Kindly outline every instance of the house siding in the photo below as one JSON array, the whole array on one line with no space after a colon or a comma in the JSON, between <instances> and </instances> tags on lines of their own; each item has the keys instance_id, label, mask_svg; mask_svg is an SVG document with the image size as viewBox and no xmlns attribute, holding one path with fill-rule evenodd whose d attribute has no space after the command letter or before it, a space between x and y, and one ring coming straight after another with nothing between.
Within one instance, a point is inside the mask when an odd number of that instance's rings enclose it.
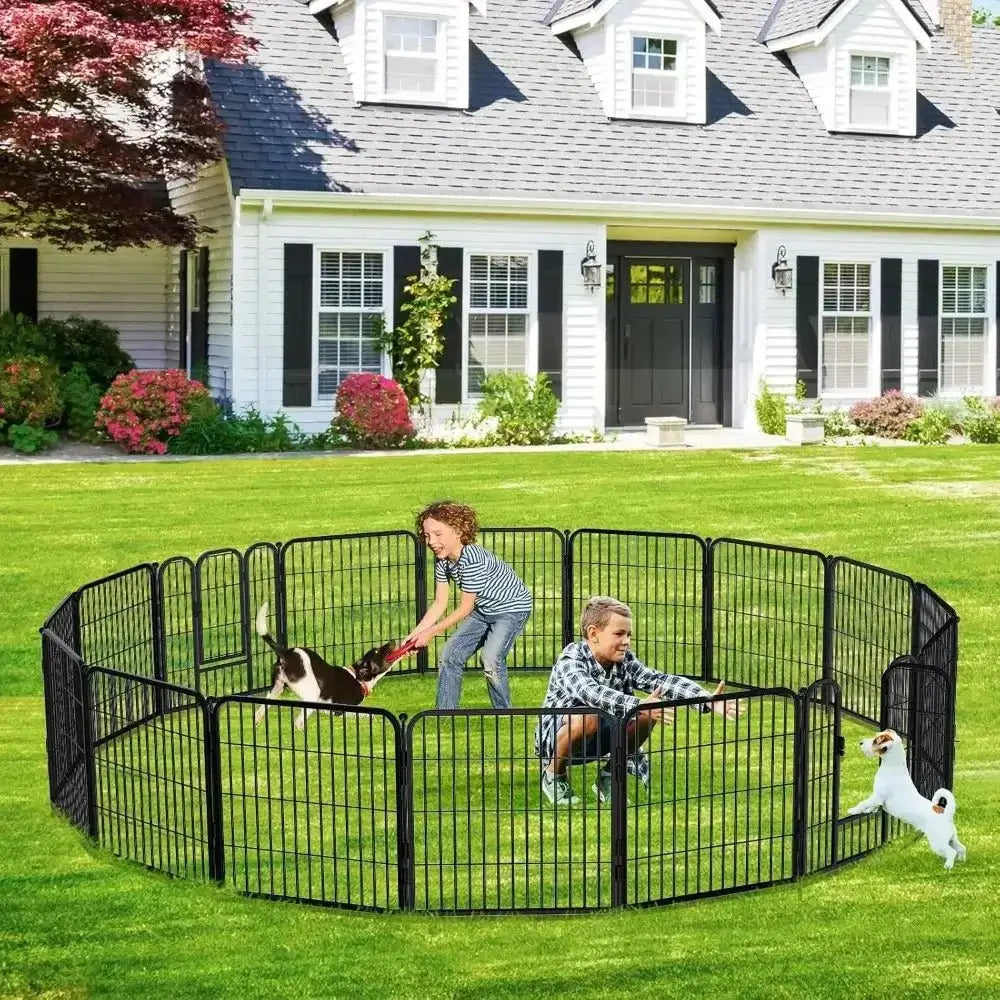
<instances>
[{"instance_id":1,"label":"house siding","mask_svg":"<svg viewBox=\"0 0 1000 1000\"><path fill-rule=\"evenodd\" d=\"M38 251L38 316L62 320L75 313L107 323L119 331L121 347L131 355L138 368L152 369L174 366L177 352L176 334L170 339L171 321L167 286L170 280L171 252L165 248L124 248L110 253L84 250L64 251L46 243L20 240L1 245L0 250L16 247L35 247Z\"/></svg>"},{"instance_id":2,"label":"house siding","mask_svg":"<svg viewBox=\"0 0 1000 1000\"><path fill-rule=\"evenodd\" d=\"M234 378L231 277L234 273L233 246L233 206L224 163L218 163L202 171L194 181L170 185L170 197L174 209L182 214L194 215L199 224L214 230L199 237L199 244L209 247L208 346L209 381L213 391L222 394L231 394ZM179 250L172 253L170 273L171 313L176 317L179 309ZM179 328L175 318L172 338L177 342ZM196 266L193 253L189 258L189 268ZM179 344L173 356L179 354Z\"/></svg>"},{"instance_id":3,"label":"house siding","mask_svg":"<svg viewBox=\"0 0 1000 1000\"><path fill-rule=\"evenodd\" d=\"M824 126L828 129L833 129L835 120L835 103L833 91L834 71L836 53L830 46L824 45L817 47L808 47L791 50L789 56L810 98L818 111Z\"/></svg>"},{"instance_id":4,"label":"house siding","mask_svg":"<svg viewBox=\"0 0 1000 1000\"><path fill-rule=\"evenodd\" d=\"M624 118L635 117L632 107L632 39L635 34L678 39L681 54L683 103L679 118L694 123L704 123L706 119L706 69L705 22L685 0L628 0L608 15L613 34L614 68L613 79L615 116Z\"/></svg>"},{"instance_id":5,"label":"house siding","mask_svg":"<svg viewBox=\"0 0 1000 1000\"><path fill-rule=\"evenodd\" d=\"M900 18L884 0L862 0L832 33L828 43L835 53L833 89L834 101L834 129L850 130L850 104L851 54L888 55L892 61L890 84L893 90L894 128L889 129L907 135L916 135L916 95L917 91L916 44L912 35L901 22Z\"/></svg>"},{"instance_id":6,"label":"house siding","mask_svg":"<svg viewBox=\"0 0 1000 1000\"><path fill-rule=\"evenodd\" d=\"M308 408L282 408L283 252L285 243L310 243L318 250L382 252L384 256L384 313L388 319L394 314L393 246L415 245L419 236L430 228L439 247L462 247L468 253L526 253L532 261L531 283L535 281L536 254L540 249L564 251L563 397L558 419L561 430L584 432L604 425L605 303L602 292L588 292L581 281L580 264L588 239L604 247L605 227L591 223L568 221L492 220L487 224L477 220L447 217L346 213L333 215L280 209L262 223L258 209L243 209L238 234L238 252L243 270L237 288L235 348L240 361L234 395L238 405L253 403L269 414L284 409L303 428L317 431L328 425L333 413L333 400L317 400ZM441 422L454 412L472 412L476 404L468 402L454 406L432 406L433 422ZM537 309L529 320L529 372L537 356Z\"/></svg>"},{"instance_id":7,"label":"house siding","mask_svg":"<svg viewBox=\"0 0 1000 1000\"><path fill-rule=\"evenodd\" d=\"M600 98L604 112L609 118L615 116L615 94L613 65L614 43L614 26L606 21L591 28L581 29L574 33L574 38L586 69Z\"/></svg>"},{"instance_id":8,"label":"house siding","mask_svg":"<svg viewBox=\"0 0 1000 1000\"><path fill-rule=\"evenodd\" d=\"M796 378L796 298L794 290L783 296L766 278L780 244L787 246L789 263L794 264L797 255L819 256L821 269L824 262L864 263L871 264L871 335L867 386L864 391L832 393L820 391L822 398L832 405L845 407L861 399L868 399L880 394L881 333L880 328L880 264L882 257L902 259L901 357L903 393L916 394L918 389L918 337L917 268L919 259L936 259L942 264L987 266L987 331L984 368L984 395L996 394L996 356L997 341L995 291L996 239L987 235L947 233L930 231L901 233L888 230L809 229L805 230L769 230L760 232L754 274L762 299L764 355L756 355L751 380L752 397L762 376L773 389L790 395L794 390ZM748 411L742 422L752 427L754 414Z\"/></svg>"}]
</instances>

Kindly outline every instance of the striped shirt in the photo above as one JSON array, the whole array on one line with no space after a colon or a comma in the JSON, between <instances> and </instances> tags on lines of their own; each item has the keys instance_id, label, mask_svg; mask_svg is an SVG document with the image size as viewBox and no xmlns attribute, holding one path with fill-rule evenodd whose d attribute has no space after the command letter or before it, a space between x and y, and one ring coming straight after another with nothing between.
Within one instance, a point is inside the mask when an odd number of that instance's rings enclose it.
<instances>
[{"instance_id":1,"label":"striped shirt","mask_svg":"<svg viewBox=\"0 0 1000 1000\"><path fill-rule=\"evenodd\" d=\"M670 701L705 697L711 694L694 681L681 676L661 673L646 666L629 649L621 663L613 664L610 675L594 656L587 642L581 641L565 646L551 673L542 708L596 708L623 719L640 705L640 699L633 694L635 688L649 693L660 687L663 701ZM545 715L540 718L535 737L535 752L547 762L553 756L558 715ZM648 785L649 761L641 750L627 760L627 769ZM700 710L712 711L707 704Z\"/></svg>"},{"instance_id":2,"label":"striped shirt","mask_svg":"<svg viewBox=\"0 0 1000 1000\"><path fill-rule=\"evenodd\" d=\"M532 610L532 597L530 592L512 568L490 551L477 544L464 545L457 561L437 559L435 563L435 581L439 583L456 582L462 592L476 594L475 607L484 615L494 617L505 615L526 613Z\"/></svg>"}]
</instances>

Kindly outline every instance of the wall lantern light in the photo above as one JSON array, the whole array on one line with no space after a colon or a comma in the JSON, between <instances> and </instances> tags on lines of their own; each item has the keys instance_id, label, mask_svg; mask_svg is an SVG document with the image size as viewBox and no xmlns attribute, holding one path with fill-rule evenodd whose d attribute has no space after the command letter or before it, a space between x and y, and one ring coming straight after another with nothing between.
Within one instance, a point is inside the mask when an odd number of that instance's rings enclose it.
<instances>
[{"instance_id":1,"label":"wall lantern light","mask_svg":"<svg viewBox=\"0 0 1000 1000\"><path fill-rule=\"evenodd\" d=\"M785 245L778 247L776 260L771 269L773 283L776 290L780 290L784 296L793 286L793 267L787 261L787 253Z\"/></svg>"},{"instance_id":2,"label":"wall lantern light","mask_svg":"<svg viewBox=\"0 0 1000 1000\"><path fill-rule=\"evenodd\" d=\"M596 249L594 241L589 241L586 248L586 254L581 263L581 271L585 287L592 292L601 287L603 266L596 259Z\"/></svg>"}]
</instances>

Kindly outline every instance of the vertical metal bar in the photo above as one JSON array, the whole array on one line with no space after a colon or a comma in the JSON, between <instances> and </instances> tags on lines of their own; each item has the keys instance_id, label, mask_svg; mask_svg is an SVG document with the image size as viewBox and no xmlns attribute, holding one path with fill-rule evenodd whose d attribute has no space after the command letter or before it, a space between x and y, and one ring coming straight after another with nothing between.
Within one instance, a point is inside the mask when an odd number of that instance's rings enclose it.
<instances>
[{"instance_id":1,"label":"vertical metal bar","mask_svg":"<svg viewBox=\"0 0 1000 1000\"><path fill-rule=\"evenodd\" d=\"M834 644L836 605L836 564L834 558L826 557L823 561L824 578L823 583L823 595L824 599L823 614L822 676L824 680L833 681Z\"/></svg>"},{"instance_id":2,"label":"vertical metal bar","mask_svg":"<svg viewBox=\"0 0 1000 1000\"><path fill-rule=\"evenodd\" d=\"M575 598L574 591L574 576L573 543L580 531L572 531L566 530L560 533L561 546L562 588L562 648L573 641L574 635L573 619Z\"/></svg>"},{"instance_id":3,"label":"vertical metal bar","mask_svg":"<svg viewBox=\"0 0 1000 1000\"><path fill-rule=\"evenodd\" d=\"M90 692L90 679L93 671L80 662L74 664L82 715L80 730L83 738L87 805L87 823L89 836L97 841L99 834L96 765L94 754L96 750L94 736L92 714L93 710Z\"/></svg>"},{"instance_id":4,"label":"vertical metal bar","mask_svg":"<svg viewBox=\"0 0 1000 1000\"><path fill-rule=\"evenodd\" d=\"M153 673L155 679L166 682L166 645L164 623L164 613L161 576L159 570L159 564L153 564L151 576L150 595L152 625ZM162 716L164 711L164 690L157 685L153 685L153 711L155 716Z\"/></svg>"},{"instance_id":5,"label":"vertical metal bar","mask_svg":"<svg viewBox=\"0 0 1000 1000\"><path fill-rule=\"evenodd\" d=\"M611 903L612 907L624 906L626 902L626 866L627 856L626 806L625 731L627 721L616 717L611 728L612 781L613 787L611 809L612 820L611 841L611 866L612 870Z\"/></svg>"},{"instance_id":6,"label":"vertical metal bar","mask_svg":"<svg viewBox=\"0 0 1000 1000\"><path fill-rule=\"evenodd\" d=\"M704 540L702 583L702 679L708 681L712 679L714 667L714 554L715 544L709 537Z\"/></svg>"},{"instance_id":7,"label":"vertical metal bar","mask_svg":"<svg viewBox=\"0 0 1000 1000\"><path fill-rule=\"evenodd\" d=\"M287 645L287 609L288 605L287 594L286 567L286 545L281 542L275 542L276 557L275 562L275 626L277 643L283 647Z\"/></svg>"},{"instance_id":8,"label":"vertical metal bar","mask_svg":"<svg viewBox=\"0 0 1000 1000\"><path fill-rule=\"evenodd\" d=\"M212 699L207 702L199 698L199 708L202 713L206 779L206 798L207 836L209 860L209 879L223 883L225 876L221 790L221 750L219 742L219 720L220 708L226 702Z\"/></svg>"},{"instance_id":9,"label":"vertical metal bar","mask_svg":"<svg viewBox=\"0 0 1000 1000\"><path fill-rule=\"evenodd\" d=\"M834 715L833 744L831 750L831 760L833 770L831 812L830 820L831 824L831 844L830 867L835 866L838 862L839 847L838 828L838 821L840 813L841 748L842 734L842 700L839 688L834 682L832 692Z\"/></svg>"},{"instance_id":10,"label":"vertical metal bar","mask_svg":"<svg viewBox=\"0 0 1000 1000\"><path fill-rule=\"evenodd\" d=\"M412 534L414 542L414 561L415 613L410 624L411 628L424 617L427 611L427 564L426 547L421 539ZM417 671L421 674L427 673L428 667L428 649L426 645L417 651Z\"/></svg>"},{"instance_id":11,"label":"vertical metal bar","mask_svg":"<svg viewBox=\"0 0 1000 1000\"><path fill-rule=\"evenodd\" d=\"M807 755L807 696L800 694L792 696L795 712L793 768L794 772L793 793L793 879L798 880L804 872L805 866L807 795L806 783Z\"/></svg>"},{"instance_id":12,"label":"vertical metal bar","mask_svg":"<svg viewBox=\"0 0 1000 1000\"><path fill-rule=\"evenodd\" d=\"M394 727L396 742L396 773L398 897L400 910L413 910L415 905L415 880L413 830L413 795L412 748L413 726L405 713L401 713Z\"/></svg>"}]
</instances>

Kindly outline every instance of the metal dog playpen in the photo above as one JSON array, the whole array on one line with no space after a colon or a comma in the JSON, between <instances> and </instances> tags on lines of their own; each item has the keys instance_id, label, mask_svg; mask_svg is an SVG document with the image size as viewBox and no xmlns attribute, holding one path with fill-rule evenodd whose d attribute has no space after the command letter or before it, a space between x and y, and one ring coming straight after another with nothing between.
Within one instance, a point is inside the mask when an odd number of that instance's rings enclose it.
<instances>
[{"instance_id":1,"label":"metal dog playpen","mask_svg":"<svg viewBox=\"0 0 1000 1000\"><path fill-rule=\"evenodd\" d=\"M724 678L739 709L736 721L677 708L673 726L656 726L646 748L651 770L647 789L629 775L623 721L606 716L613 800L602 806L588 794L596 764L570 768L581 804L557 808L541 795L533 734L544 709L420 711L411 717L375 707L319 708L301 731L292 724L302 704L294 698L272 703L259 729L252 721L269 683L273 656L253 631L254 612L266 600L278 641L313 647L331 663L349 663L366 648L405 634L424 613L433 584L431 556L413 533L399 531L297 539L144 564L81 587L53 611L41 631L51 801L77 826L113 853L170 874L223 882L246 894L358 909L442 912L566 912L663 903L778 884L857 858L898 835L903 827L882 814L846 817L840 791L845 726L892 727L907 739L910 772L923 795L952 784L958 618L951 607L924 585L891 571L805 549L682 534L594 529L496 528L483 530L480 541L512 564L534 593L535 610L507 661L513 680L550 667L576 634L580 606L591 594L612 594L633 608L636 654L652 667L709 682ZM432 670L434 648L397 664L377 693L390 702L393 686Z\"/></svg>"}]
</instances>

